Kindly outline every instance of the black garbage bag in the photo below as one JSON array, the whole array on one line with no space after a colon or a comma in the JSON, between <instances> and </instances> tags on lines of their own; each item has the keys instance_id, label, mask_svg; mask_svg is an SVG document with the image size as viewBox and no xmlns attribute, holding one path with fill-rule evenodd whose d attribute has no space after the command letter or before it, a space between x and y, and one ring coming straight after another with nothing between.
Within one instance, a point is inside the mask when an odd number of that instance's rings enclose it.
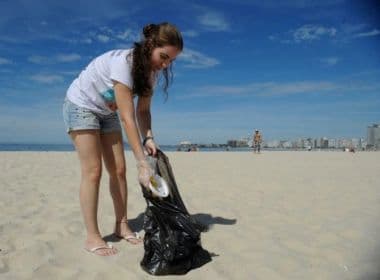
<instances>
[{"instance_id":1,"label":"black garbage bag","mask_svg":"<svg viewBox=\"0 0 380 280\"><path fill-rule=\"evenodd\" d=\"M142 190L147 203L147 206L144 217L144 223L143 227L145 231L144 244L144 256L140 264L143 269L151 275L186 274L190 270L201 266L210 261L211 257L208 251L204 250L201 245L200 235L203 226L192 218L187 210L179 193L169 161L167 157L162 151L158 151L155 165L157 174L164 178L168 185L170 190L170 196L163 198L154 197L151 192L142 187Z\"/></svg>"}]
</instances>

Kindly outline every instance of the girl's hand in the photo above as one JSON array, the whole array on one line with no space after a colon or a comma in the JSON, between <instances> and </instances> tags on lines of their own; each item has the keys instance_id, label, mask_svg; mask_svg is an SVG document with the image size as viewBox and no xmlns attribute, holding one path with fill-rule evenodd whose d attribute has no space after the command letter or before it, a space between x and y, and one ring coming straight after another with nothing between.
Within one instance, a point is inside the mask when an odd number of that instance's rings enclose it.
<instances>
[{"instance_id":1,"label":"girl's hand","mask_svg":"<svg viewBox=\"0 0 380 280\"><path fill-rule=\"evenodd\" d=\"M149 186L150 178L154 175L154 171L146 160L142 160L137 163L138 171L138 179L139 183L149 190Z\"/></svg>"},{"instance_id":2,"label":"girl's hand","mask_svg":"<svg viewBox=\"0 0 380 280\"><path fill-rule=\"evenodd\" d=\"M148 154L152 156L156 156L157 150L157 146L152 138L150 138L145 141L144 147L148 153Z\"/></svg>"},{"instance_id":3,"label":"girl's hand","mask_svg":"<svg viewBox=\"0 0 380 280\"><path fill-rule=\"evenodd\" d=\"M113 103L107 103L107 105L114 113L118 108L116 102L111 102Z\"/></svg>"}]
</instances>

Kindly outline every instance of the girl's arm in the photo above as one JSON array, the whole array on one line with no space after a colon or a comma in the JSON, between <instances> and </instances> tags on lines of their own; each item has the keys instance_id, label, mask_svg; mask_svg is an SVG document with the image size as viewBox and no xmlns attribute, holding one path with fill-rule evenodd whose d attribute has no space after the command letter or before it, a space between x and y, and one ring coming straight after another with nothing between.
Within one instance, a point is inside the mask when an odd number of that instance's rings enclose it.
<instances>
[{"instance_id":1,"label":"girl's arm","mask_svg":"<svg viewBox=\"0 0 380 280\"><path fill-rule=\"evenodd\" d=\"M157 147L154 141L153 140L153 134L151 126L151 118L150 107L152 96L148 96L150 97L139 97L137 104L137 116L140 129L140 131L144 139L144 143L143 143L146 150L149 154L150 155L156 156L157 151Z\"/></svg>"},{"instance_id":2,"label":"girl's arm","mask_svg":"<svg viewBox=\"0 0 380 280\"><path fill-rule=\"evenodd\" d=\"M133 95L131 89L125 85L118 82L114 80L114 87L116 103L119 110L119 114L122 124L127 136L129 144L134 154L135 158L138 162L145 160L145 156L143 150L140 140L140 137L138 129L135 118L135 112L133 99Z\"/></svg>"},{"instance_id":3,"label":"girl's arm","mask_svg":"<svg viewBox=\"0 0 380 280\"><path fill-rule=\"evenodd\" d=\"M143 138L149 137L153 137L153 134L151 126L151 114L150 112L151 96L147 97L140 97L138 98L137 107L137 117L141 133Z\"/></svg>"}]
</instances>

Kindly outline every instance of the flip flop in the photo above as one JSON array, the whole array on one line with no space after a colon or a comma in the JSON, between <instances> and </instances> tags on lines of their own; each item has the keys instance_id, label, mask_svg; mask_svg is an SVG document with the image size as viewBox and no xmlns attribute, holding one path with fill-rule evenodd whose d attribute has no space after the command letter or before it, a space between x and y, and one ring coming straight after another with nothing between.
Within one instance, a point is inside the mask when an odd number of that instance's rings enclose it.
<instances>
[{"instance_id":1,"label":"flip flop","mask_svg":"<svg viewBox=\"0 0 380 280\"><path fill-rule=\"evenodd\" d=\"M108 256L106 255L100 255L95 252L101 249L111 249L115 248L111 245L113 244L106 243L106 245L98 246L92 248L90 249L86 248L84 249L90 253L92 253L99 256ZM111 256L110 254L109 256Z\"/></svg>"},{"instance_id":2,"label":"flip flop","mask_svg":"<svg viewBox=\"0 0 380 280\"><path fill-rule=\"evenodd\" d=\"M118 238L123 239L132 244L137 244L141 242L134 243L130 241L132 240L136 240L138 241L142 240L138 232L133 232L135 233L123 236L117 235L115 234Z\"/></svg>"}]
</instances>

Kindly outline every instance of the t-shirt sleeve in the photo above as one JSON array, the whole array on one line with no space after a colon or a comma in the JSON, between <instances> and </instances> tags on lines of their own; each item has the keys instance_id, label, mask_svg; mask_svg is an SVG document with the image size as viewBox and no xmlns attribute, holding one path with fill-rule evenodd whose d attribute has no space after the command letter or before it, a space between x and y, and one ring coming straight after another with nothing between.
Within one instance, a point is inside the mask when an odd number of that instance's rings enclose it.
<instances>
[{"instance_id":1,"label":"t-shirt sleeve","mask_svg":"<svg viewBox=\"0 0 380 280\"><path fill-rule=\"evenodd\" d=\"M133 89L133 81L131 73L131 63L127 60L126 53L115 56L113 56L111 60L110 71L110 79L121 83L127 86L131 89Z\"/></svg>"}]
</instances>

